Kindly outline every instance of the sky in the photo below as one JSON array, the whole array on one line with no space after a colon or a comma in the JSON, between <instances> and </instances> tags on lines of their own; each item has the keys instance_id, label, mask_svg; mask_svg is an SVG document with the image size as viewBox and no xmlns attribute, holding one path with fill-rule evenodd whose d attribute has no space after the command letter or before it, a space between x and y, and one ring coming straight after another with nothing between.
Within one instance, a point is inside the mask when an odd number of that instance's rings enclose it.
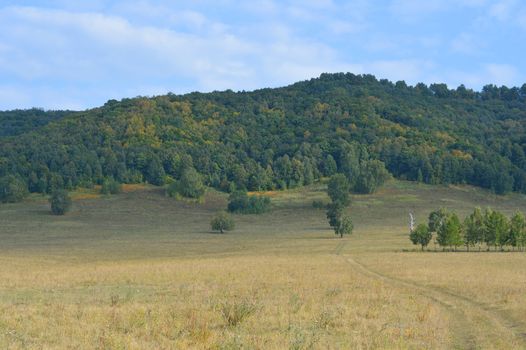
<instances>
[{"instance_id":1,"label":"sky","mask_svg":"<svg viewBox=\"0 0 526 350\"><path fill-rule=\"evenodd\" d=\"M0 110L20 108L69 109L77 110L100 106L108 100L129 97L231 89L235 91L281 86L316 77L325 72L349 72L357 74L371 74L394 81L403 80L412 85L419 83L446 83L450 88L463 84L478 91L485 84L521 86L526 80L526 1L518 0L287 0L256 0L246 1L212 0L177 1L158 0L0 0Z\"/></svg>"}]
</instances>

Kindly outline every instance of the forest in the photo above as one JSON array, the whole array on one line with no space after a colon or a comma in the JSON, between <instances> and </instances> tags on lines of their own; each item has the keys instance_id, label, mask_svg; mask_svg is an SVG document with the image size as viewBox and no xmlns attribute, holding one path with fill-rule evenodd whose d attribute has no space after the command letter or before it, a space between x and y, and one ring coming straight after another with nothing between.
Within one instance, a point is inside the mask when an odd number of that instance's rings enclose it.
<instances>
[{"instance_id":1,"label":"forest","mask_svg":"<svg viewBox=\"0 0 526 350\"><path fill-rule=\"evenodd\" d=\"M526 191L526 141L524 129L526 121L526 88L487 85L479 92L462 86L451 90L444 84L410 86L401 80L395 83L369 75L336 73L278 88L236 92L230 91L130 98L109 101L101 107L82 111L45 111L37 109L0 112L0 201L17 201L29 192L50 193L57 189L87 188L110 181L162 185L180 181L184 174L197 172L204 185L228 192L295 188L340 173L345 175L354 193L372 193L389 177L435 184L469 184L489 189L498 194Z\"/></svg>"}]
</instances>

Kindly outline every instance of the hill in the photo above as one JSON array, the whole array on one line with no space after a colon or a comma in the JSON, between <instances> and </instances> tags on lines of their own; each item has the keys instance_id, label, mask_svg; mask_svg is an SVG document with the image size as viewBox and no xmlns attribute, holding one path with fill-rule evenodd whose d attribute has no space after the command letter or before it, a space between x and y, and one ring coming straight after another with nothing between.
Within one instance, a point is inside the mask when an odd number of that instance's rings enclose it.
<instances>
[{"instance_id":1,"label":"hill","mask_svg":"<svg viewBox=\"0 0 526 350\"><path fill-rule=\"evenodd\" d=\"M58 120L67 115L73 113L70 111L45 111L41 109L33 108L34 109L24 110L0 111L0 137L15 136L37 129L53 121Z\"/></svg>"},{"instance_id":2,"label":"hill","mask_svg":"<svg viewBox=\"0 0 526 350\"><path fill-rule=\"evenodd\" d=\"M283 189L307 185L323 176L341 172L347 175L358 192L372 192L376 189L385 168L397 178L418 181L431 184L466 183L490 189L497 193L513 191L526 192L526 140L524 130L526 119L526 84L519 88L488 86L478 93L461 86L451 91L443 84L408 86L404 83L376 79L373 75L329 74L281 88L236 93L232 91L124 99L120 101L110 100L102 107L60 116L42 127L18 129L16 138L0 138L0 176L13 175L21 179L31 192L47 192L57 187L89 187L111 177L123 183L147 182L161 186L168 178L178 179L185 168L193 167L202 174L206 185L222 190L230 190L235 187L251 190ZM3 129L0 134L14 134Z\"/></svg>"}]
</instances>

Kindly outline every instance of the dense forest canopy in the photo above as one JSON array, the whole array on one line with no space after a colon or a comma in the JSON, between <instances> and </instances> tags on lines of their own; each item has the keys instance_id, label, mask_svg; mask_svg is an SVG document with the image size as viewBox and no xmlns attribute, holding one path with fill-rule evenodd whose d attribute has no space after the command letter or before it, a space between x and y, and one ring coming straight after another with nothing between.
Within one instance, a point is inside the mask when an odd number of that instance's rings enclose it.
<instances>
[{"instance_id":1,"label":"dense forest canopy","mask_svg":"<svg viewBox=\"0 0 526 350\"><path fill-rule=\"evenodd\" d=\"M402 81L394 83L371 76L339 73L329 74L281 88L242 92L231 91L177 95L171 94L150 98L142 97L109 101L102 107L80 112L13 111L0 113L0 177L21 180L31 192L50 193L53 189L102 184L108 177L124 183L147 182L161 186L169 178L179 180L187 168L197 170L206 185L227 191L238 189L254 190L279 189L306 185L322 177L339 172L346 175L355 191L366 193L376 189L388 172L397 178L432 183L466 183L491 189L497 193L513 191L526 192L526 84L519 88L485 86L479 93L461 86L455 89L439 84L408 86Z\"/></svg>"},{"instance_id":2,"label":"dense forest canopy","mask_svg":"<svg viewBox=\"0 0 526 350\"><path fill-rule=\"evenodd\" d=\"M0 137L7 136L15 136L35 129L45 125L52 121L57 120L71 113L71 111L45 111L41 109L33 108L34 109L24 110L0 111Z\"/></svg>"}]
</instances>

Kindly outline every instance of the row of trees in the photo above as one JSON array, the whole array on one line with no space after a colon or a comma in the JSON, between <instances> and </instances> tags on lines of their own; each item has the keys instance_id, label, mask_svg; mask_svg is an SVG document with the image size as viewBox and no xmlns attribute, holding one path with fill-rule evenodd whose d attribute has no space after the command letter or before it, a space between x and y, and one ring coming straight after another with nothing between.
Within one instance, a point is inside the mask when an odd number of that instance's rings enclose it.
<instances>
[{"instance_id":1,"label":"row of trees","mask_svg":"<svg viewBox=\"0 0 526 350\"><path fill-rule=\"evenodd\" d=\"M525 250L526 246L526 221L524 215L518 211L510 218L506 217L503 213L491 209L487 209L483 211L479 208L475 208L473 212L461 221L457 214L442 208L430 213L427 224L419 224L410 234L410 239L414 245L421 245L422 251L430 242L435 234L435 243L444 249L448 247L455 250L464 245L467 251L474 247L478 246L479 252L484 247L489 251L491 247L502 250L506 247L511 247L512 249Z\"/></svg>"}]
</instances>

